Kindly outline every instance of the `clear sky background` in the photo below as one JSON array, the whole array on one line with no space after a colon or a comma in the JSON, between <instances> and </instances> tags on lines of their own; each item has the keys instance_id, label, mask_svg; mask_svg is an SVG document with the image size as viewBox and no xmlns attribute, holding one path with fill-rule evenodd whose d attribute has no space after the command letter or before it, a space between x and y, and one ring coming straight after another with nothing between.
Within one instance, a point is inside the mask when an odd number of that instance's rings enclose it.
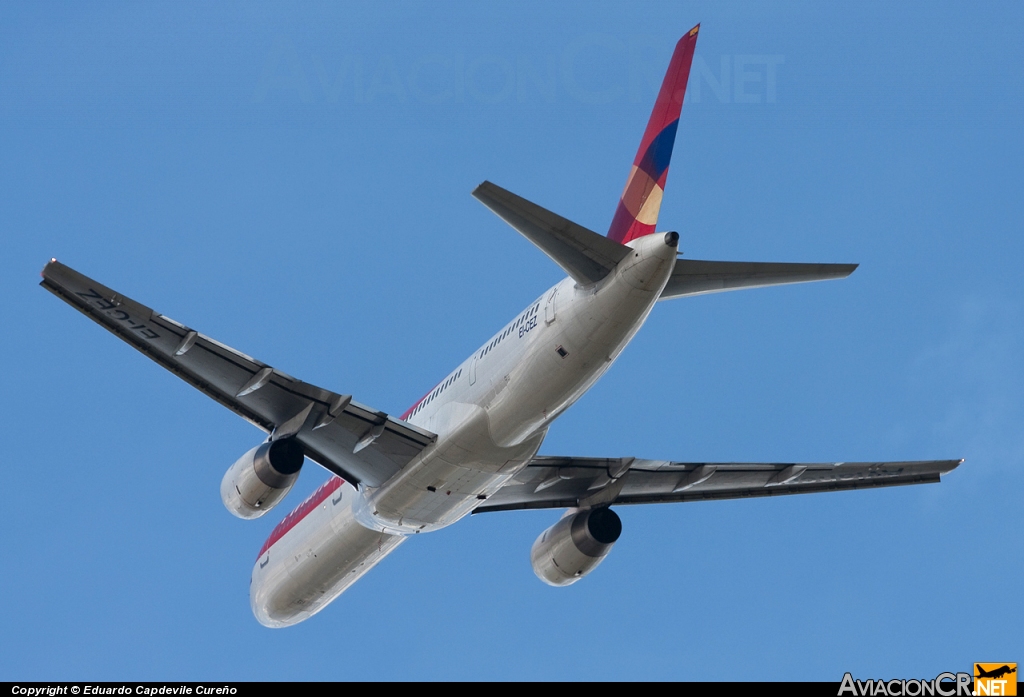
<instances>
[{"instance_id":1,"label":"clear sky background","mask_svg":"<svg viewBox=\"0 0 1024 697\"><path fill-rule=\"evenodd\" d=\"M745 679L927 678L980 661L1024 661L1022 623L1024 415L1024 169L1024 5L1017 3L588 3L324 3L289 7L243 3L7 3L0 5L0 414L4 427L0 554L0 679ZM558 511L481 514L405 545L314 619L288 630L265 630L250 614L247 583L256 552L272 527L327 475L310 463L282 508L253 523L229 516L218 499L222 472L263 435L38 287L38 272L51 255L126 295L287 372L397 415L562 275L552 262L468 195L485 178L598 231L607 229L673 46L697 22L703 23L659 225L681 232L681 251L695 259L860 262L860 269L843 281L662 302L608 375L552 427L542 454L649 457L690 461L835 461L967 458L939 485L756 500L619 508L625 532L600 569L569 589L548 588L533 576L528 549Z\"/></svg>"}]
</instances>

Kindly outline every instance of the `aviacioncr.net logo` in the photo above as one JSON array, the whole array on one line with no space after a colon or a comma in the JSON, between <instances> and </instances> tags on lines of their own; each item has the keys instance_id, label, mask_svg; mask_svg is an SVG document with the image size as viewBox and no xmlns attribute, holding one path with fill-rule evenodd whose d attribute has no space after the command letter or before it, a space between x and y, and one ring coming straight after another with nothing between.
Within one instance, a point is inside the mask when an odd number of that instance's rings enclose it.
<instances>
[{"instance_id":1,"label":"aviacioncr.net logo","mask_svg":"<svg viewBox=\"0 0 1024 697\"><path fill-rule=\"evenodd\" d=\"M978 697L998 696L1003 697L1009 697L1017 695L1017 663L974 663L974 672L975 688L973 694Z\"/></svg>"},{"instance_id":2,"label":"aviacioncr.net logo","mask_svg":"<svg viewBox=\"0 0 1024 697\"><path fill-rule=\"evenodd\" d=\"M971 686L972 677L970 673L961 672L957 673L943 672L931 680L919 679L893 679L889 680L871 679L863 681L854 679L848 671L843 677L838 696L867 697L885 696L892 697L973 697Z\"/></svg>"}]
</instances>

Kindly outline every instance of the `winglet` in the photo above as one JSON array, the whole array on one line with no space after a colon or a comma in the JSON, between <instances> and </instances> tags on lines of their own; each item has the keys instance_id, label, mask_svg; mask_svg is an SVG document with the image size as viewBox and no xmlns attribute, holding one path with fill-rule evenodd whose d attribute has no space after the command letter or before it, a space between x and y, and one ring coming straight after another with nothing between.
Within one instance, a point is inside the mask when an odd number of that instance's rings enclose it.
<instances>
[{"instance_id":1,"label":"winglet","mask_svg":"<svg viewBox=\"0 0 1024 697\"><path fill-rule=\"evenodd\" d=\"M680 39L676 46L653 110L607 236L617 242L623 243L655 232L668 169L695 48L699 27L699 23Z\"/></svg>"}]
</instances>

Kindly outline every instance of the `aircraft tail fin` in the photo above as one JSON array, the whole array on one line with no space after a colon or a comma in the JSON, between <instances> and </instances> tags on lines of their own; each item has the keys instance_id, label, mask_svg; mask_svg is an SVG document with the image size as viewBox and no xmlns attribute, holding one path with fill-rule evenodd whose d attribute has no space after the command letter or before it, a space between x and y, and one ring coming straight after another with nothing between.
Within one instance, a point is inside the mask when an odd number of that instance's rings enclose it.
<instances>
[{"instance_id":1,"label":"aircraft tail fin","mask_svg":"<svg viewBox=\"0 0 1024 697\"><path fill-rule=\"evenodd\" d=\"M699 23L679 40L677 44L612 222L606 237L623 244L639 237L654 233L665 185L679 118L688 80L699 28Z\"/></svg>"}]
</instances>

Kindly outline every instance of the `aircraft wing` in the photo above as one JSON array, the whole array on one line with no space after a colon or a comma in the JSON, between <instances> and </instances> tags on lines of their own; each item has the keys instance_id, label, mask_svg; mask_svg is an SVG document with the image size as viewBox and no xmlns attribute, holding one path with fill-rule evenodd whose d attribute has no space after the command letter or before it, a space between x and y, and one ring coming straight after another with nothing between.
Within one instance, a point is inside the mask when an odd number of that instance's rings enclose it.
<instances>
[{"instance_id":1,"label":"aircraft wing","mask_svg":"<svg viewBox=\"0 0 1024 697\"><path fill-rule=\"evenodd\" d=\"M963 460L889 462L799 463L691 463L624 458L614 459L539 456L475 511L480 512L526 509L588 507L594 506L697 501L808 493L939 482L940 476L957 467Z\"/></svg>"},{"instance_id":2,"label":"aircraft wing","mask_svg":"<svg viewBox=\"0 0 1024 697\"><path fill-rule=\"evenodd\" d=\"M658 300L662 300L690 295L697 295L749 288L844 278L848 276L857 268L857 264L748 262L709 261L678 258L671 277Z\"/></svg>"},{"instance_id":3,"label":"aircraft wing","mask_svg":"<svg viewBox=\"0 0 1024 697\"><path fill-rule=\"evenodd\" d=\"M206 336L117 293L53 259L44 267L41 285L179 377L255 425L277 437L294 436L302 443L309 458L351 483L378 487L436 439L436 435L356 402L349 397L301 381Z\"/></svg>"}]
</instances>

